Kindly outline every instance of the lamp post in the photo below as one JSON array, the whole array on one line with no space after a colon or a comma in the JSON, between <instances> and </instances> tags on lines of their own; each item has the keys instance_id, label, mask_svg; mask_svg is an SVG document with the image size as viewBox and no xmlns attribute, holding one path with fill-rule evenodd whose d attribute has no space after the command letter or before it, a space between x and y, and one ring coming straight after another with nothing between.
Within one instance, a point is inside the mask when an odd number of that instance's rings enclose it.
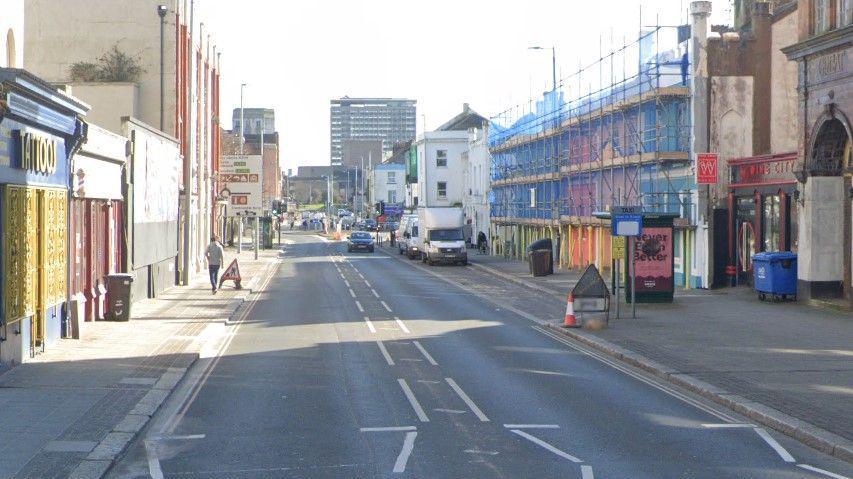
<instances>
[{"instance_id":1,"label":"lamp post","mask_svg":"<svg viewBox=\"0 0 853 479\"><path fill-rule=\"evenodd\" d=\"M527 48L530 50L546 50L550 48L552 52L552 91L556 91L557 87L556 72L556 59L555 48L554 46L550 47L532 46Z\"/></svg>"},{"instance_id":2,"label":"lamp post","mask_svg":"<svg viewBox=\"0 0 853 479\"><path fill-rule=\"evenodd\" d=\"M157 12L160 19L160 115L159 128L162 132L164 130L165 116L164 104L165 88L164 58L165 54L164 28L165 22L165 17L168 11L168 7L165 5L157 5Z\"/></svg>"},{"instance_id":3,"label":"lamp post","mask_svg":"<svg viewBox=\"0 0 853 479\"><path fill-rule=\"evenodd\" d=\"M240 90L240 154L243 155L244 133L244 116L243 112L244 112L243 104L244 88L248 85L245 83L241 83Z\"/></svg>"}]
</instances>

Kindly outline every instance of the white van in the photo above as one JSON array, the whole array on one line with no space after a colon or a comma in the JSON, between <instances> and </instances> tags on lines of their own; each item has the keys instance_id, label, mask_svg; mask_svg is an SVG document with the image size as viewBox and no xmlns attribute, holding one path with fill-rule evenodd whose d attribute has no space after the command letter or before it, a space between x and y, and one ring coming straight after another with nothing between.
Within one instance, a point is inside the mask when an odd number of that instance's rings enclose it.
<instances>
[{"instance_id":1,"label":"white van","mask_svg":"<svg viewBox=\"0 0 853 479\"><path fill-rule=\"evenodd\" d=\"M397 244L399 254L407 254L408 240L406 236L408 226L412 221L417 219L417 215L411 214L406 214L401 217L398 229L395 236L395 240Z\"/></svg>"},{"instance_id":2,"label":"white van","mask_svg":"<svg viewBox=\"0 0 853 479\"><path fill-rule=\"evenodd\" d=\"M420 207L418 211L420 229L419 234L422 245L420 249L422 261L431 265L438 263L448 263L464 265L468 264L467 252L463 230L464 222L464 216L461 208L455 207Z\"/></svg>"}]
</instances>

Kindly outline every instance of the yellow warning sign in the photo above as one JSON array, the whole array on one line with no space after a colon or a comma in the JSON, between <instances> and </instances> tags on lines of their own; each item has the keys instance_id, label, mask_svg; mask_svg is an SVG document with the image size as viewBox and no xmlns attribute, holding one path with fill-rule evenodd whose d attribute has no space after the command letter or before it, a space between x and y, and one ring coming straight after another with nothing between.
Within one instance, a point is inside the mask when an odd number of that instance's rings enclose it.
<instances>
[{"instance_id":1,"label":"yellow warning sign","mask_svg":"<svg viewBox=\"0 0 853 479\"><path fill-rule=\"evenodd\" d=\"M612 259L616 260L620 260L625 259L626 255L626 236L612 236Z\"/></svg>"}]
</instances>

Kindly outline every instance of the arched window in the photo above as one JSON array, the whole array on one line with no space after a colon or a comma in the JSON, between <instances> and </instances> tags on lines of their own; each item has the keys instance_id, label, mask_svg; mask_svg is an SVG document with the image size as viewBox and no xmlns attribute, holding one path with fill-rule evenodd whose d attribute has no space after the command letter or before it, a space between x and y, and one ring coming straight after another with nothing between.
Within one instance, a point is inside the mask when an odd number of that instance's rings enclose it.
<instances>
[{"instance_id":1,"label":"arched window","mask_svg":"<svg viewBox=\"0 0 853 479\"><path fill-rule=\"evenodd\" d=\"M16 47L14 33L11 28L7 30L6 41L6 45L7 49L6 56L6 66L9 68L17 68L16 53Z\"/></svg>"},{"instance_id":2,"label":"arched window","mask_svg":"<svg viewBox=\"0 0 853 479\"><path fill-rule=\"evenodd\" d=\"M850 148L850 141L848 133L843 123L836 118L823 122L813 144L809 174L813 176L840 176L847 164Z\"/></svg>"}]
</instances>

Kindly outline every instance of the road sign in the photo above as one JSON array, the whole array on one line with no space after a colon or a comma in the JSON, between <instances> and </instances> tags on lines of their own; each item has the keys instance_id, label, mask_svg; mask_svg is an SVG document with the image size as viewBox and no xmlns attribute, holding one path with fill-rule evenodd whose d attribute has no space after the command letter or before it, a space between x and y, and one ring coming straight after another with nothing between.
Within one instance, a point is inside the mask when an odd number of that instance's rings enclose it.
<instances>
[{"instance_id":1,"label":"road sign","mask_svg":"<svg viewBox=\"0 0 853 479\"><path fill-rule=\"evenodd\" d=\"M624 236L612 236L611 243L612 259L617 260L622 260L625 258L626 250L626 240Z\"/></svg>"},{"instance_id":2,"label":"road sign","mask_svg":"<svg viewBox=\"0 0 853 479\"><path fill-rule=\"evenodd\" d=\"M263 209L262 200L262 163L260 155L223 155L220 166L220 180L223 184L219 186L228 188L231 193L227 210L229 216L261 215Z\"/></svg>"},{"instance_id":3,"label":"road sign","mask_svg":"<svg viewBox=\"0 0 853 479\"><path fill-rule=\"evenodd\" d=\"M718 155L715 153L697 153L697 184L716 184L718 177Z\"/></svg>"},{"instance_id":4,"label":"road sign","mask_svg":"<svg viewBox=\"0 0 853 479\"><path fill-rule=\"evenodd\" d=\"M639 236L642 232L643 217L639 214L621 214L613 216L611 232L613 236Z\"/></svg>"}]
</instances>

